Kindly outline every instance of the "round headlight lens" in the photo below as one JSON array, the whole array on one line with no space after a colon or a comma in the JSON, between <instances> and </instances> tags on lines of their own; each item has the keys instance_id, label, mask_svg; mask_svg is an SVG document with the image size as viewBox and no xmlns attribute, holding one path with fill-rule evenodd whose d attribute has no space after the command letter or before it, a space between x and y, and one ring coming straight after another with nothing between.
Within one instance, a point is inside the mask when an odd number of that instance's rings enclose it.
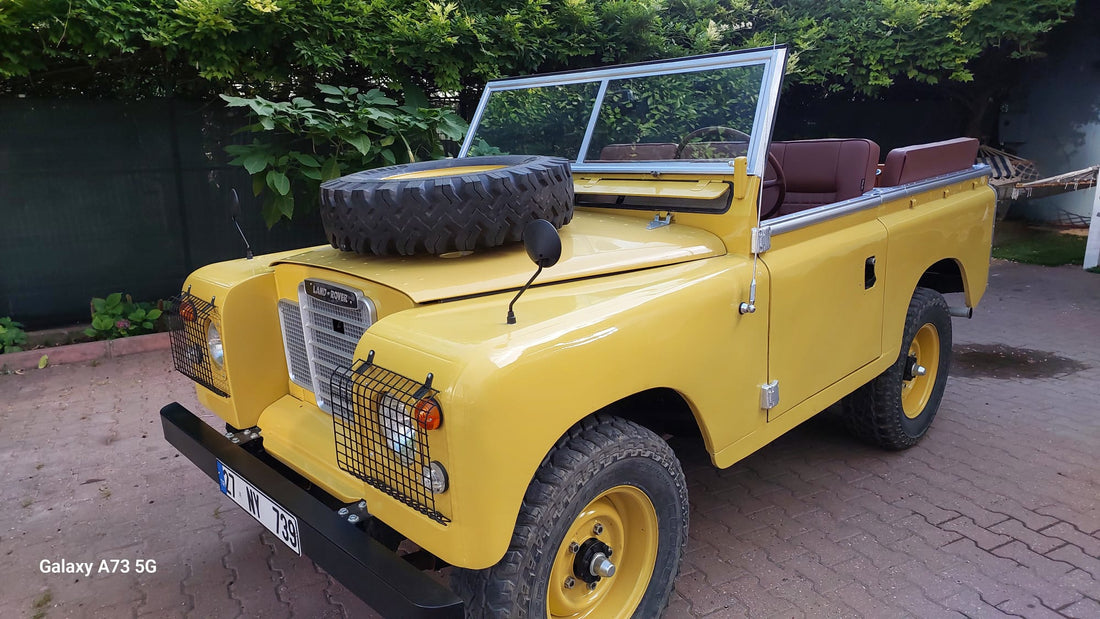
<instances>
[{"instance_id":1,"label":"round headlight lens","mask_svg":"<svg viewBox=\"0 0 1100 619\"><path fill-rule=\"evenodd\" d=\"M383 393L379 400L379 411L387 446L400 457L404 460L409 461L415 460L418 452L418 433L415 426L415 422L410 414L408 406L395 396L389 393Z\"/></svg>"},{"instance_id":2,"label":"round headlight lens","mask_svg":"<svg viewBox=\"0 0 1100 619\"><path fill-rule=\"evenodd\" d=\"M224 360L224 350L220 333L215 325L211 322L207 332L207 341L210 357L217 366L222 367Z\"/></svg>"}]
</instances>

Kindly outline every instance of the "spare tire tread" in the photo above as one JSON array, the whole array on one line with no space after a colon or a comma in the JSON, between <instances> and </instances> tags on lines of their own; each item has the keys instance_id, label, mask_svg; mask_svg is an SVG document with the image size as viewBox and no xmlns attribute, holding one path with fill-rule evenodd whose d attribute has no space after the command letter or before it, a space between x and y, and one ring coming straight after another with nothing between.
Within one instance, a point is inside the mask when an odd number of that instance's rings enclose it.
<instances>
[{"instance_id":1,"label":"spare tire tread","mask_svg":"<svg viewBox=\"0 0 1100 619\"><path fill-rule=\"evenodd\" d=\"M364 171L322 183L321 214L327 239L335 248L364 254L389 255L438 254L487 248L521 240L524 226L533 219L546 219L559 228L571 220L573 212L573 185L568 163L565 159L539 156L493 156L424 162ZM420 178L386 179L392 176L409 172L472 165L505 165L498 169L481 172Z\"/></svg>"}]
</instances>

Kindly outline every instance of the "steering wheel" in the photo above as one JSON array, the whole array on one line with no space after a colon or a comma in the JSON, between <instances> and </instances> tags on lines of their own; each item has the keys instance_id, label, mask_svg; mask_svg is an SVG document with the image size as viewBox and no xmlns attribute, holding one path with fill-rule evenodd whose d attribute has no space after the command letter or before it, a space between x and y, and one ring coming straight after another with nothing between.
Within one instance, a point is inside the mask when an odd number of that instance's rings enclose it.
<instances>
[{"instance_id":1,"label":"steering wheel","mask_svg":"<svg viewBox=\"0 0 1100 619\"><path fill-rule=\"evenodd\" d=\"M769 150L767 156L767 166L761 188L761 219L766 219L776 214L783 203L785 196L785 177L782 168L774 154ZM692 131L683 137L679 144L674 159L680 159L684 150L691 140L705 134L713 133L720 137L731 137L746 141L750 140L750 135L734 128L725 126L706 126Z\"/></svg>"},{"instance_id":2,"label":"steering wheel","mask_svg":"<svg viewBox=\"0 0 1100 619\"><path fill-rule=\"evenodd\" d=\"M678 146L674 159L680 159L686 146L695 138L710 133L714 134L721 138L727 138L731 137L740 140L749 141L750 135L739 130L725 126L707 126L692 131L683 137Z\"/></svg>"}]
</instances>

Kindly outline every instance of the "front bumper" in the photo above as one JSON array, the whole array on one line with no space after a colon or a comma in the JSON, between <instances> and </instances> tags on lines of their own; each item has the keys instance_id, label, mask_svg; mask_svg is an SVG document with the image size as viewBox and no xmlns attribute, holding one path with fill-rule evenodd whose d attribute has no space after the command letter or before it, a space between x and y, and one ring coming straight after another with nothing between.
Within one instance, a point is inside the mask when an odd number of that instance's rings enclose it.
<instances>
[{"instance_id":1,"label":"front bumper","mask_svg":"<svg viewBox=\"0 0 1100 619\"><path fill-rule=\"evenodd\" d=\"M225 437L178 403L171 403L160 410L165 438L212 479L217 481L217 460L229 466L298 518L302 551L355 594L383 615L398 617L460 617L464 615L463 603L454 593L400 557L369 535L358 525L351 524L331 507L336 499L326 502L315 496L321 491L315 488L308 491L294 482L273 466Z\"/></svg>"}]
</instances>

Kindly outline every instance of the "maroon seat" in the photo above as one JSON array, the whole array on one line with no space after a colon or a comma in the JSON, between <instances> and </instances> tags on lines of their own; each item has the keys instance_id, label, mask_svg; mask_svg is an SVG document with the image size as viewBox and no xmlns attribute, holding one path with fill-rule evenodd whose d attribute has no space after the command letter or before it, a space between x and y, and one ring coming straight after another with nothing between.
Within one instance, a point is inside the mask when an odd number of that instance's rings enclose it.
<instances>
[{"instance_id":1,"label":"maroon seat","mask_svg":"<svg viewBox=\"0 0 1100 619\"><path fill-rule=\"evenodd\" d=\"M716 142L691 142L684 145L680 158L685 160L700 159L732 158L746 155L748 143L747 141L720 141Z\"/></svg>"},{"instance_id":2,"label":"maroon seat","mask_svg":"<svg viewBox=\"0 0 1100 619\"><path fill-rule=\"evenodd\" d=\"M969 170L974 164L979 146L979 140L972 138L957 138L955 139L893 149L889 152L878 183L879 187L890 187L905 184L955 171Z\"/></svg>"},{"instance_id":3,"label":"maroon seat","mask_svg":"<svg viewBox=\"0 0 1100 619\"><path fill-rule=\"evenodd\" d=\"M671 143L634 143L632 144L612 144L604 147L600 153L599 161L641 161L670 160L674 158L677 152L677 144Z\"/></svg>"},{"instance_id":4,"label":"maroon seat","mask_svg":"<svg viewBox=\"0 0 1100 619\"><path fill-rule=\"evenodd\" d=\"M878 145L871 140L858 138L841 138L779 142L773 142L768 149L779 163L784 173L786 191L784 200L775 216L780 216L805 210L819 206L854 198L873 188L880 150Z\"/></svg>"}]
</instances>

